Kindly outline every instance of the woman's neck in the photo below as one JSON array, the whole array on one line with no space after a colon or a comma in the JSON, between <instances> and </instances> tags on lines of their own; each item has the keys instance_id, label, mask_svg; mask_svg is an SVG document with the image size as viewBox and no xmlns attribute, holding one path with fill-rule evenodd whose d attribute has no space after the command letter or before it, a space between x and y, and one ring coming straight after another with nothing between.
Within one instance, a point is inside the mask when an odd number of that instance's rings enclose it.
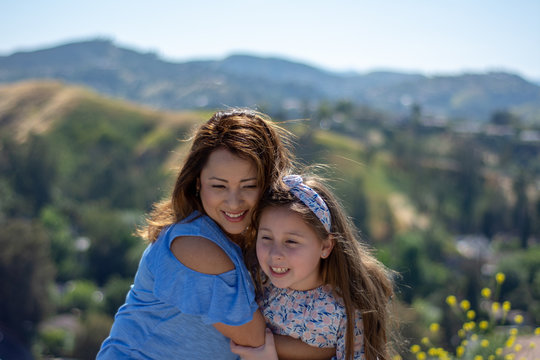
<instances>
[{"instance_id":1,"label":"woman's neck","mask_svg":"<svg viewBox=\"0 0 540 360\"><path fill-rule=\"evenodd\" d=\"M234 243L241 247L242 248L244 248L244 245L246 240L245 235L241 234L227 234L228 238Z\"/></svg>"}]
</instances>

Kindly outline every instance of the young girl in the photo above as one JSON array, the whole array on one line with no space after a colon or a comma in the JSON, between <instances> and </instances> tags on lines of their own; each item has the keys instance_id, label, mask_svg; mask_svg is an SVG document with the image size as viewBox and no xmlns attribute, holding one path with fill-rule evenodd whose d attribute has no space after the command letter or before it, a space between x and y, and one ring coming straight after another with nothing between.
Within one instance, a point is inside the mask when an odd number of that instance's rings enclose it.
<instances>
[{"instance_id":1,"label":"young girl","mask_svg":"<svg viewBox=\"0 0 540 360\"><path fill-rule=\"evenodd\" d=\"M336 359L353 359L383 360L389 358L387 344L388 303L393 293L393 284L388 270L372 256L358 240L354 228L337 201L319 179L313 178L303 180L298 174L283 177L285 189L273 192L260 206L256 251L258 262L264 274L255 273L259 288L259 303L268 326L274 334L288 335L299 339L312 346L328 348L336 347ZM231 344L232 351L246 358L253 356L253 350Z\"/></svg>"}]
</instances>

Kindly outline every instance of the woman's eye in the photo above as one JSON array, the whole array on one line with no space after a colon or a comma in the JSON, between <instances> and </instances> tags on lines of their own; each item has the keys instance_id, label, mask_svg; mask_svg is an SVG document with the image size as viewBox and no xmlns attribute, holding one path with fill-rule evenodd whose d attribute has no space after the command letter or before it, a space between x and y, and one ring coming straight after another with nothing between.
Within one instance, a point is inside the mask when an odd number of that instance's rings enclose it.
<instances>
[{"instance_id":1,"label":"woman's eye","mask_svg":"<svg viewBox=\"0 0 540 360\"><path fill-rule=\"evenodd\" d=\"M258 187L255 183L254 185L247 185L243 187L246 189L256 189Z\"/></svg>"},{"instance_id":2,"label":"woman's eye","mask_svg":"<svg viewBox=\"0 0 540 360\"><path fill-rule=\"evenodd\" d=\"M214 184L216 185L210 185L213 187L211 188L215 188L222 189L226 187L224 185Z\"/></svg>"}]
</instances>

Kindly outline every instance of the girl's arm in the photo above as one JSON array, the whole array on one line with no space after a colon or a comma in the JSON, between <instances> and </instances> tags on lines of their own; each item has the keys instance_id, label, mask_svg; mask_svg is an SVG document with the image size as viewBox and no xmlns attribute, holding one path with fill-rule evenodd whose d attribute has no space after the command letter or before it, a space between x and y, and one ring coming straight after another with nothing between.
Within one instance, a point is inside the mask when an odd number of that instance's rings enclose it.
<instances>
[{"instance_id":1,"label":"girl's arm","mask_svg":"<svg viewBox=\"0 0 540 360\"><path fill-rule=\"evenodd\" d=\"M277 352L280 360L306 360L310 359L315 360L320 360L331 359L336 353L336 348L320 348L308 345L299 339L295 339L291 337L282 335L274 335L274 341L276 345Z\"/></svg>"}]
</instances>

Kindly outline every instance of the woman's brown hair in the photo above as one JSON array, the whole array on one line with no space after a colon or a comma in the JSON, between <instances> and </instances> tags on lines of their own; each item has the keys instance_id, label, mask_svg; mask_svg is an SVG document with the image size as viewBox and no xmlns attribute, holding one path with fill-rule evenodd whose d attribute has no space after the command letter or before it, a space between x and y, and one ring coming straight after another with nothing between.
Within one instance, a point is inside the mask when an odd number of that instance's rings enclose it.
<instances>
[{"instance_id":1,"label":"woman's brown hair","mask_svg":"<svg viewBox=\"0 0 540 360\"><path fill-rule=\"evenodd\" d=\"M389 314L389 303L393 293L392 271L388 269L373 256L370 249L360 241L356 228L336 198L320 178L314 176L304 177L303 182L317 192L326 203L330 211L331 225L329 233L314 213L282 184L282 188L275 190L262 200L257 213L257 222L265 208L284 206L300 215L305 222L314 229L320 239L325 239L330 235L334 242L334 246L329 256L321 260L320 270L323 283L331 285L336 292L343 300L345 306L347 319L346 328L346 359L353 359L354 343L355 311L359 311L362 315L364 352L367 360L386 360L390 358L388 346L389 338L388 329L390 321ZM254 274L256 279L259 283L262 278L259 268Z\"/></svg>"},{"instance_id":2,"label":"woman's brown hair","mask_svg":"<svg viewBox=\"0 0 540 360\"><path fill-rule=\"evenodd\" d=\"M288 132L271 121L269 117L259 112L248 109L233 109L226 111L218 111L205 123L197 129L192 139L191 147L177 177L171 197L155 204L146 221L146 225L138 230L139 236L151 242L155 241L163 228L185 218L196 210L205 213L197 193L196 185L202 169L205 165L210 154L218 148L223 148L244 159L251 160L257 169L258 183L261 188L261 197L291 168L293 162L292 155L287 146Z\"/></svg>"}]
</instances>

